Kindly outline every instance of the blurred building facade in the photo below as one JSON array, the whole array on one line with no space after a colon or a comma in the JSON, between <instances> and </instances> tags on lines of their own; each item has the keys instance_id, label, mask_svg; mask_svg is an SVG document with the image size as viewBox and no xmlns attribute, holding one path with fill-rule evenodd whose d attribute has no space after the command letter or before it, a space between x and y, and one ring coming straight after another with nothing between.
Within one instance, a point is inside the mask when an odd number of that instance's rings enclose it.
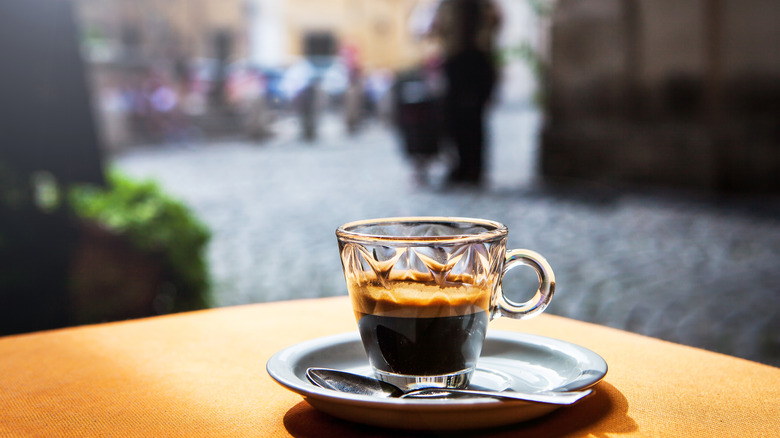
<instances>
[{"instance_id":1,"label":"blurred building facade","mask_svg":"<svg viewBox=\"0 0 780 438\"><path fill-rule=\"evenodd\" d=\"M89 65L104 143L111 145L126 143L133 128L122 116L129 111L126 87L141 88L153 75L155 81L165 81L180 95L186 91L174 89L189 80L191 87L210 89L208 102L190 106L193 112L206 111L226 98L220 92L232 63L264 68L283 69L308 56L337 58L364 69L397 69L419 61L423 49L415 21L424 21L426 12L431 12L438 0L176 0L161 2L157 0L75 0L81 30L85 57ZM167 120L154 120L152 129L161 129L157 125L171 122Z\"/></svg>"},{"instance_id":2,"label":"blurred building facade","mask_svg":"<svg viewBox=\"0 0 780 438\"><path fill-rule=\"evenodd\" d=\"M307 39L328 34L340 47L349 47L361 53L368 68L395 68L418 60L420 48L414 21L425 20L424 15L437 5L438 0L179 0L162 2L155 0L128 1L75 0L93 61L131 58L158 59L212 57L220 39L229 39L231 59L248 57L256 63L271 67L287 65L306 53Z\"/></svg>"},{"instance_id":3,"label":"blurred building facade","mask_svg":"<svg viewBox=\"0 0 780 438\"><path fill-rule=\"evenodd\" d=\"M217 45L222 44L220 40L229 39L231 56L246 52L246 18L244 0L174 0L162 2L155 0L75 0L90 60L94 62L111 61L140 62L144 60L159 62L165 59L190 58L212 56Z\"/></svg>"},{"instance_id":4,"label":"blurred building facade","mask_svg":"<svg viewBox=\"0 0 780 438\"><path fill-rule=\"evenodd\" d=\"M547 107L548 112L541 153L543 173L550 177L659 184L719 190L780 191L780 25L780 3L772 0L702 0L681 2L670 0L561 0L556 3L551 21L549 66L546 75Z\"/></svg>"},{"instance_id":5,"label":"blurred building facade","mask_svg":"<svg viewBox=\"0 0 780 438\"><path fill-rule=\"evenodd\" d=\"M381 68L393 69L408 65L419 60L420 52L420 36L415 34L412 21L428 6L437 4L435 0L251 0L251 15L257 35L251 56L260 62L268 64L286 65L307 54L327 55L330 46L334 57L345 50L367 69Z\"/></svg>"}]
</instances>

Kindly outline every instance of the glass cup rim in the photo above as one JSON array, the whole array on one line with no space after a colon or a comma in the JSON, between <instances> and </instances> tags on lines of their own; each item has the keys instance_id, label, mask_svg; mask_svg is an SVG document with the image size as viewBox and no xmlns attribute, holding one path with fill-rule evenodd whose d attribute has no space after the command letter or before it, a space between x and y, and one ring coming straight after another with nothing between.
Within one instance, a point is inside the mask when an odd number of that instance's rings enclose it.
<instances>
[{"instance_id":1,"label":"glass cup rim","mask_svg":"<svg viewBox=\"0 0 780 438\"><path fill-rule=\"evenodd\" d=\"M463 217L431 216L412 216L408 217L391 217L359 220L346 223L337 228L336 235L341 240L364 243L375 242L388 243L392 242L406 244L411 243L432 244L448 244L474 242L483 242L506 237L508 233L507 227L499 222L486 219ZM471 224L475 226L486 227L485 231L474 234L458 234L435 236L409 236L372 234L354 231L353 229L359 227L399 224L401 223L462 224Z\"/></svg>"}]
</instances>

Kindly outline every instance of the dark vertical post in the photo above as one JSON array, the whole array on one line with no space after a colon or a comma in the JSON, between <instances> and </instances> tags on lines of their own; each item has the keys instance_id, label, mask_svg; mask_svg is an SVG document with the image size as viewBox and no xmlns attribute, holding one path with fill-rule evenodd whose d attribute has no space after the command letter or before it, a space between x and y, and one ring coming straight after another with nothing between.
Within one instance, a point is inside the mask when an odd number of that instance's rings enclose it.
<instances>
[{"instance_id":1,"label":"dark vertical post","mask_svg":"<svg viewBox=\"0 0 780 438\"><path fill-rule=\"evenodd\" d=\"M103 183L103 172L75 23L71 12L71 2L58 0L12 0L0 2L0 149L0 334L46 329L66 325L68 321L68 278L70 258L77 236L75 227L66 209L53 206L43 208L35 201L36 175L46 175L46 179L55 180L61 188L76 182Z\"/></svg>"}]
</instances>

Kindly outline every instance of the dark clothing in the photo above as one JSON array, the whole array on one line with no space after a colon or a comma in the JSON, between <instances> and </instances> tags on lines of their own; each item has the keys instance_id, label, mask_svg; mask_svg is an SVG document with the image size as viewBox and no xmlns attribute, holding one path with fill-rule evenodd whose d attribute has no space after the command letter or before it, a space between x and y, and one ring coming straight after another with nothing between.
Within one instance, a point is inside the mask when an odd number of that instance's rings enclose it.
<instances>
[{"instance_id":1,"label":"dark clothing","mask_svg":"<svg viewBox=\"0 0 780 438\"><path fill-rule=\"evenodd\" d=\"M432 30L441 40L445 58L444 63L444 73L447 83L447 91L444 103L444 109L447 133L459 156L458 166L451 172L450 181L458 183L480 184L483 176L483 152L485 140L484 124L485 110L497 81L497 72L492 58L494 50L494 41L501 20L497 9L491 0L443 0L438 7Z\"/></svg>"},{"instance_id":2,"label":"dark clothing","mask_svg":"<svg viewBox=\"0 0 780 438\"><path fill-rule=\"evenodd\" d=\"M299 115L302 131L302 136L305 141L310 142L315 141L317 137L318 99L319 86L317 80L313 80L303 88L296 98L296 104Z\"/></svg>"},{"instance_id":3,"label":"dark clothing","mask_svg":"<svg viewBox=\"0 0 780 438\"><path fill-rule=\"evenodd\" d=\"M479 183L482 179L485 136L484 127L485 110L496 83L497 76L495 67L490 54L476 49L470 49L450 56L445 60L444 69L448 84L448 91L444 100L445 119L448 133L458 153L459 158L458 167L452 171L451 178L453 182Z\"/></svg>"}]
</instances>

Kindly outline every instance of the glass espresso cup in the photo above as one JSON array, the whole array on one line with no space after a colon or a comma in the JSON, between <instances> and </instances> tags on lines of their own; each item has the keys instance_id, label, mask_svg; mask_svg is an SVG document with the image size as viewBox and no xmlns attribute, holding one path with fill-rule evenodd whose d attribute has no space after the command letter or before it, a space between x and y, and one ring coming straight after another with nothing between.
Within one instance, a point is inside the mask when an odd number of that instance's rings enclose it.
<instances>
[{"instance_id":1,"label":"glass espresso cup","mask_svg":"<svg viewBox=\"0 0 780 438\"><path fill-rule=\"evenodd\" d=\"M468 385L479 358L489 321L499 315L519 319L535 316L545 309L553 295L555 283L554 274L546 260L540 254L524 249L506 250L507 227L497 222L480 219L440 217L411 217L365 220L347 223L336 230L346 282L362 341L370 363L377 377L404 389L434 386L438 387L461 388ZM531 266L538 274L539 288L531 299L523 303L512 302L502 291L502 278L510 270L521 265Z\"/></svg>"}]
</instances>

